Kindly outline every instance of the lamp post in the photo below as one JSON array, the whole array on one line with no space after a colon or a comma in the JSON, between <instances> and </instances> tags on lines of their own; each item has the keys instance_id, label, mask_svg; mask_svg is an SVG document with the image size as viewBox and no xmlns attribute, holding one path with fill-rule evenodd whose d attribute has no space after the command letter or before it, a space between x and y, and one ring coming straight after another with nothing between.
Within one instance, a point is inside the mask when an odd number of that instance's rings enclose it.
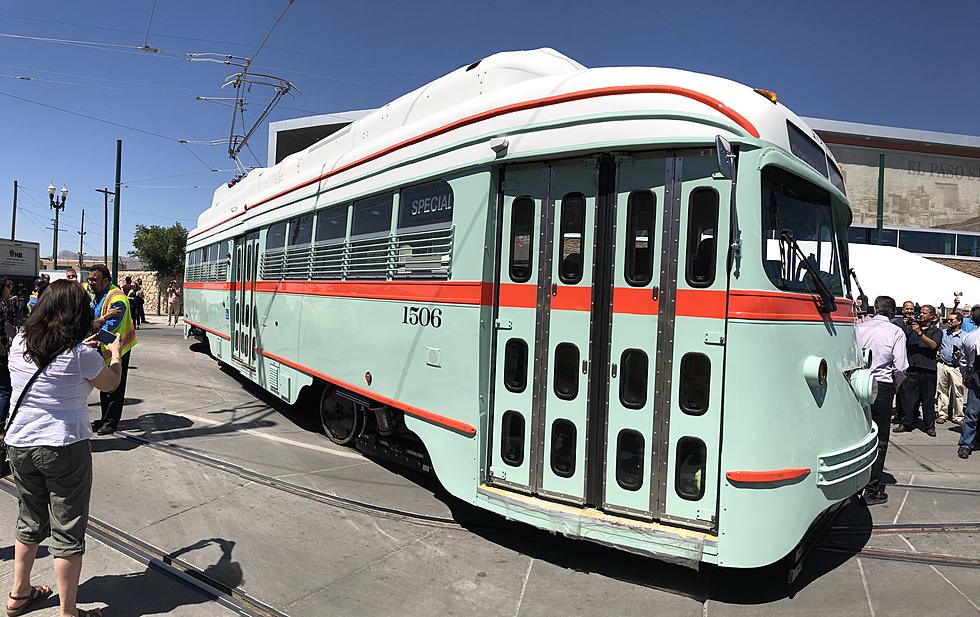
<instances>
[{"instance_id":1,"label":"lamp post","mask_svg":"<svg viewBox=\"0 0 980 617\"><path fill-rule=\"evenodd\" d=\"M48 187L50 205L55 211L53 247L53 269L57 270L58 260L59 211L65 208L68 192L67 186L64 184L60 191L60 202L55 196L56 188L52 181Z\"/></svg>"}]
</instances>

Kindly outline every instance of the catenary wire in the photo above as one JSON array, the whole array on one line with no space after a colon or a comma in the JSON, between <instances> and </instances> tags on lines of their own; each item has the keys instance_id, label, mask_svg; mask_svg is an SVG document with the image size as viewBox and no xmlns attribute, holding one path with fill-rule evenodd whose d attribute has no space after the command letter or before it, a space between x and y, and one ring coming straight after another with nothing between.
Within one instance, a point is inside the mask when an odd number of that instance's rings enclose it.
<instances>
[{"instance_id":1,"label":"catenary wire","mask_svg":"<svg viewBox=\"0 0 980 617\"><path fill-rule=\"evenodd\" d=\"M148 39L150 32L155 11L156 1L157 0L153 0L149 19L144 39L143 47L145 48L147 47Z\"/></svg>"}]
</instances>

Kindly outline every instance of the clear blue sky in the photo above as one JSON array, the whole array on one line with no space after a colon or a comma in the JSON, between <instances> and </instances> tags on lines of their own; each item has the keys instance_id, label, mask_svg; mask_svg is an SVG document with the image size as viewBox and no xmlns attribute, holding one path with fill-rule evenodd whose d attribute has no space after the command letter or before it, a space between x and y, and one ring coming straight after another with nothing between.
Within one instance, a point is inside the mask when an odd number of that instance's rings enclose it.
<instances>
[{"instance_id":1,"label":"clear blue sky","mask_svg":"<svg viewBox=\"0 0 980 617\"><path fill-rule=\"evenodd\" d=\"M690 0L686 2L451 1L333 3L319 0L295 0L251 69L294 81L303 94L282 102L269 120L377 106L455 68L498 51L550 46L589 66L634 65L668 66L715 74L776 91L784 103L801 115L980 136L980 96L975 43L980 3L794 1L744 2ZM283 0L157 0L151 23L152 0L94 0L83 2L16 0L0 4L0 33L111 44L118 47L55 44L0 36L0 92L156 133L160 138L0 95L0 236L8 236L13 179L21 183L17 238L42 242L43 255L51 251L50 211L45 190L50 180L70 188L59 248L77 250L81 208L86 209L86 254L102 254L102 197L94 189L114 184L115 139L124 139L121 250L129 250L135 224L182 224L193 229L198 213L209 206L213 187L233 176L233 166L221 146L191 145L192 154L174 139L207 140L227 137L230 113L226 108L194 100L196 95L227 96L219 87L232 68L176 58L189 52L253 53L287 3ZM260 164L266 164L267 134L263 125L250 142ZM245 118L253 119L270 93L255 89ZM136 51L145 42L162 54ZM246 151L245 163L257 164Z\"/></svg>"}]
</instances>

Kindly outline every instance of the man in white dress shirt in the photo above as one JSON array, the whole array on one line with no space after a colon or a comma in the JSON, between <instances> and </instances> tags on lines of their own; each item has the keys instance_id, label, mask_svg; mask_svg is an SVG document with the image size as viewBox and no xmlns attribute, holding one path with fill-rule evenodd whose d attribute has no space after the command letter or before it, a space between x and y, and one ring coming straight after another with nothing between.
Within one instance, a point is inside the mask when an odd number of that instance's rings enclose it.
<instances>
[{"instance_id":1,"label":"man in white dress shirt","mask_svg":"<svg viewBox=\"0 0 980 617\"><path fill-rule=\"evenodd\" d=\"M884 504L888 498L881 480L889 438L892 403L896 388L904 378L908 363L906 349L906 336L902 329L891 322L895 314L896 306L894 299L887 296L880 296L875 299L875 316L856 325L857 340L861 347L871 350L871 369L877 385L877 396L871 407L872 419L878 430L878 448L877 457L872 467L871 478L863 491L862 496L867 505Z\"/></svg>"}]
</instances>

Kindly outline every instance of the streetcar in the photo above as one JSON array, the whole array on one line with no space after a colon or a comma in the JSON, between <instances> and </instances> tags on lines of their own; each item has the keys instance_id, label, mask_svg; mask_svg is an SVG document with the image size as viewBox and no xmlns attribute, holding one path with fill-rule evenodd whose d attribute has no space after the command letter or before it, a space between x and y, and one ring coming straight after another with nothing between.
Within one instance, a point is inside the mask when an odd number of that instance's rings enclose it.
<instances>
[{"instance_id":1,"label":"streetcar","mask_svg":"<svg viewBox=\"0 0 980 617\"><path fill-rule=\"evenodd\" d=\"M867 356L856 342L846 239L851 214L840 169L824 143L772 93L711 76L671 68L588 68L551 49L499 53L460 68L394 101L271 167L254 170L235 184L221 185L187 239L184 334L205 336L215 358L305 413L319 414L328 438L374 456L433 472L448 492L465 502L539 528L694 567L702 562L746 569L799 558L834 511L865 486L878 448L869 406L876 393Z\"/></svg>"}]
</instances>

